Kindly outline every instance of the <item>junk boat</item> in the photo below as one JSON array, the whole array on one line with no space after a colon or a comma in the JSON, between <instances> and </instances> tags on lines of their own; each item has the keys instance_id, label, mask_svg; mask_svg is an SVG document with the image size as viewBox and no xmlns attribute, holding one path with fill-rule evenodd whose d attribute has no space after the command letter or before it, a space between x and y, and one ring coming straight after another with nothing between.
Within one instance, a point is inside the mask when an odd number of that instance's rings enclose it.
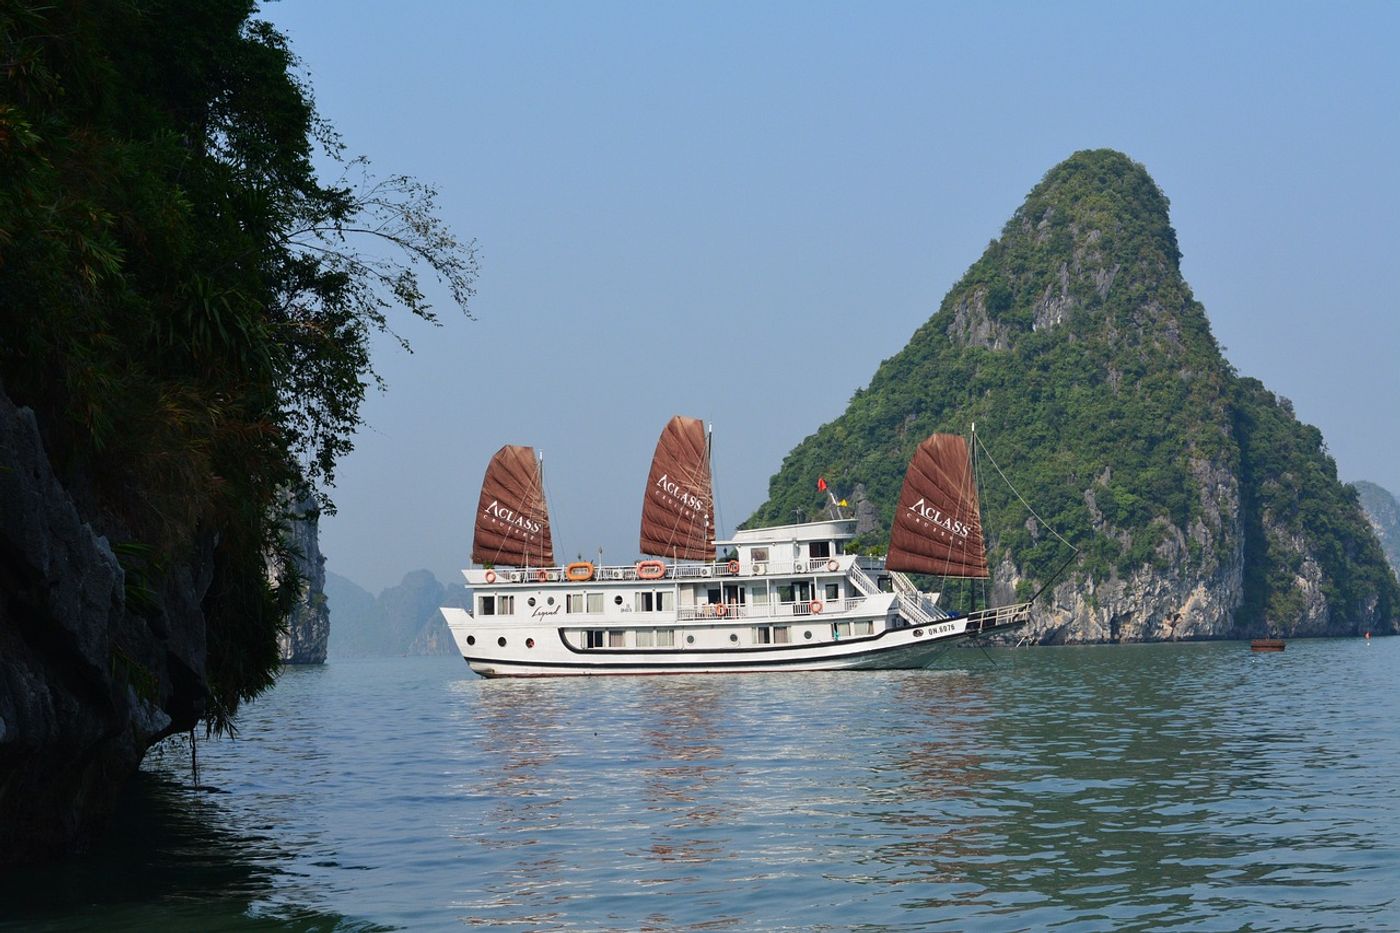
<instances>
[{"instance_id":1,"label":"junk boat","mask_svg":"<svg viewBox=\"0 0 1400 933\"><path fill-rule=\"evenodd\" d=\"M539 461L531 447L503 446L488 464L477 513L471 561L480 567L463 571L473 592L472 609L442 608L459 650L473 671L485 677L896 669L921 669L957 640L1009 629L1027 622L1031 601L958 615L938 608L938 592L922 592L905 574L911 572L946 578L987 579L989 575L968 441L960 435L934 434L920 444L908 468L895 516L887 557L852 553L856 521L843 515L833 494L830 519L737 531L727 540L716 540L708 436L700 420L676 415L661 433L647 482L641 522L641 561L617 565L556 562Z\"/></svg>"}]
</instances>

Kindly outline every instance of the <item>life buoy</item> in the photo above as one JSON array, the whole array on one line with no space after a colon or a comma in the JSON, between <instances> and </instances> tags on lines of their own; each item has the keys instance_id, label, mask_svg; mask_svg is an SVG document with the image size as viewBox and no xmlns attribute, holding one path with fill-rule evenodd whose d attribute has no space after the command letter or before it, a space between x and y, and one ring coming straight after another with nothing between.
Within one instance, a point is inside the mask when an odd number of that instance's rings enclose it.
<instances>
[{"instance_id":1,"label":"life buoy","mask_svg":"<svg viewBox=\"0 0 1400 933\"><path fill-rule=\"evenodd\" d=\"M495 583L497 579L497 575L494 570L488 569L485 574L484 579L487 584L491 584Z\"/></svg>"},{"instance_id":2,"label":"life buoy","mask_svg":"<svg viewBox=\"0 0 1400 933\"><path fill-rule=\"evenodd\" d=\"M809 612L812 614L821 614L823 607L821 600L812 600L809 604Z\"/></svg>"},{"instance_id":3,"label":"life buoy","mask_svg":"<svg viewBox=\"0 0 1400 933\"><path fill-rule=\"evenodd\" d=\"M839 569L839 563L834 557L828 561L827 566L828 571L834 572Z\"/></svg>"},{"instance_id":4,"label":"life buoy","mask_svg":"<svg viewBox=\"0 0 1400 933\"><path fill-rule=\"evenodd\" d=\"M741 569L738 560L730 560L727 565L728 572L732 575L737 575Z\"/></svg>"},{"instance_id":5,"label":"life buoy","mask_svg":"<svg viewBox=\"0 0 1400 933\"><path fill-rule=\"evenodd\" d=\"M727 613L727 606L723 603L715 605L714 611L716 616L721 617L725 616Z\"/></svg>"},{"instance_id":6,"label":"life buoy","mask_svg":"<svg viewBox=\"0 0 1400 933\"><path fill-rule=\"evenodd\" d=\"M665 564L658 560L648 560L639 562L635 566L636 574L639 579L648 580L653 580L662 578L665 573Z\"/></svg>"},{"instance_id":7,"label":"life buoy","mask_svg":"<svg viewBox=\"0 0 1400 933\"><path fill-rule=\"evenodd\" d=\"M547 570L541 569L537 571L536 577L537 581L542 582L546 582L548 579L548 575Z\"/></svg>"},{"instance_id":8,"label":"life buoy","mask_svg":"<svg viewBox=\"0 0 1400 933\"><path fill-rule=\"evenodd\" d=\"M591 580L594 574L594 565L590 562L582 561L568 564L565 569L565 575L566 579L572 582L581 582Z\"/></svg>"}]
</instances>

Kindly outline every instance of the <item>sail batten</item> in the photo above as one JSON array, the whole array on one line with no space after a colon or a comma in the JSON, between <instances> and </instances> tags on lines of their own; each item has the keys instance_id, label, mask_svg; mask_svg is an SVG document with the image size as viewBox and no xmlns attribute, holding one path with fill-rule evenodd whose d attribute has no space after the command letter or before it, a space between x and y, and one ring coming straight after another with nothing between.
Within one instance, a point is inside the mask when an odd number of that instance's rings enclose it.
<instances>
[{"instance_id":1,"label":"sail batten","mask_svg":"<svg viewBox=\"0 0 1400 933\"><path fill-rule=\"evenodd\" d=\"M934 434L920 444L911 460L895 511L886 565L887 569L954 577L980 579L989 577L976 485L966 440L958 435Z\"/></svg>"},{"instance_id":2,"label":"sail batten","mask_svg":"<svg viewBox=\"0 0 1400 933\"><path fill-rule=\"evenodd\" d=\"M492 457L483 481L476 520L472 552L472 562L502 566L535 567L553 566L555 562L547 504L544 497L541 470L533 448L525 446L505 445Z\"/></svg>"},{"instance_id":3,"label":"sail batten","mask_svg":"<svg viewBox=\"0 0 1400 933\"><path fill-rule=\"evenodd\" d=\"M658 441L645 491L640 530L640 552L647 555L688 560L713 560L715 550L714 514L708 444L703 424L700 420L677 415L664 428Z\"/></svg>"}]
</instances>

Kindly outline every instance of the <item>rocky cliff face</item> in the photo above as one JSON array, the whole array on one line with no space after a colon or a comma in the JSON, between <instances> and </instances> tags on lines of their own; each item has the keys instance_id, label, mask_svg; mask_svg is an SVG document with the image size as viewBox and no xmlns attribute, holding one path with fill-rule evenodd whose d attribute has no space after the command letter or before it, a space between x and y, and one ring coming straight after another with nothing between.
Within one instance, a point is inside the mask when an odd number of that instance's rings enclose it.
<instances>
[{"instance_id":1,"label":"rocky cliff face","mask_svg":"<svg viewBox=\"0 0 1400 933\"><path fill-rule=\"evenodd\" d=\"M108 539L94 531L50 467L32 411L18 408L0 391L0 825L5 828L0 864L60 853L99 829L125 776L134 770L148 746L168 734L193 728L205 709L203 626L183 624L201 615L201 602L213 576L212 542L206 541L183 567L167 568L158 582L127 577Z\"/></svg>"},{"instance_id":2,"label":"rocky cliff face","mask_svg":"<svg viewBox=\"0 0 1400 933\"><path fill-rule=\"evenodd\" d=\"M935 430L966 434L972 422L1010 480L1041 513L1030 515L983 458L983 509L998 600L1033 594L1070 552L1048 532L1056 528L1080 549L1067 575L1037 605L1027 634L1036 641L1061 643L1291 635L1336 635L1397 630L1400 593L1353 493L1340 483L1319 431L1296 421L1290 403L1233 371L1212 336L1204 310L1180 275L1178 242L1167 217L1167 200L1142 167L1117 152L1079 152L1050 171L905 348L885 362L844 413L793 450L770 485L770 498L748 524L779 523L797 507L814 514L813 478L823 475L856 504L862 545L881 551L905 467L916 443ZM953 600L969 598L969 586L930 581Z\"/></svg>"},{"instance_id":3,"label":"rocky cliff face","mask_svg":"<svg viewBox=\"0 0 1400 933\"><path fill-rule=\"evenodd\" d=\"M288 530L288 540L296 557L295 565L302 582L301 594L288 620L286 631L278 635L278 647L282 662L293 664L318 664L326 661L330 623L330 616L325 593L325 559L320 550L318 533L319 511L313 498L306 496L296 503L292 511L294 517Z\"/></svg>"}]
</instances>

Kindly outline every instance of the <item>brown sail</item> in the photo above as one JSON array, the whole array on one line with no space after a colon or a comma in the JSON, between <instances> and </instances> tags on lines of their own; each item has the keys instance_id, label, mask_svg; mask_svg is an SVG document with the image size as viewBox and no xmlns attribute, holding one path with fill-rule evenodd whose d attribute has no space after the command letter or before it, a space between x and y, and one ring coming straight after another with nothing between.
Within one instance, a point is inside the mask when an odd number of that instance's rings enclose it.
<instances>
[{"instance_id":1,"label":"brown sail","mask_svg":"<svg viewBox=\"0 0 1400 933\"><path fill-rule=\"evenodd\" d=\"M501 448L492 458L484 478L476 519L472 553L472 562L500 566L541 567L554 565L554 555L547 506L543 492L541 471L533 447L508 445Z\"/></svg>"},{"instance_id":2,"label":"brown sail","mask_svg":"<svg viewBox=\"0 0 1400 933\"><path fill-rule=\"evenodd\" d=\"M886 565L887 569L965 578L985 578L989 577L976 488L966 439L958 435L934 434L919 445L910 463L895 511Z\"/></svg>"},{"instance_id":3,"label":"brown sail","mask_svg":"<svg viewBox=\"0 0 1400 933\"><path fill-rule=\"evenodd\" d=\"M640 547L642 553L676 559L713 560L715 551L714 515L707 438L701 420L677 415L667 424L658 441L647 483L641 520Z\"/></svg>"}]
</instances>

